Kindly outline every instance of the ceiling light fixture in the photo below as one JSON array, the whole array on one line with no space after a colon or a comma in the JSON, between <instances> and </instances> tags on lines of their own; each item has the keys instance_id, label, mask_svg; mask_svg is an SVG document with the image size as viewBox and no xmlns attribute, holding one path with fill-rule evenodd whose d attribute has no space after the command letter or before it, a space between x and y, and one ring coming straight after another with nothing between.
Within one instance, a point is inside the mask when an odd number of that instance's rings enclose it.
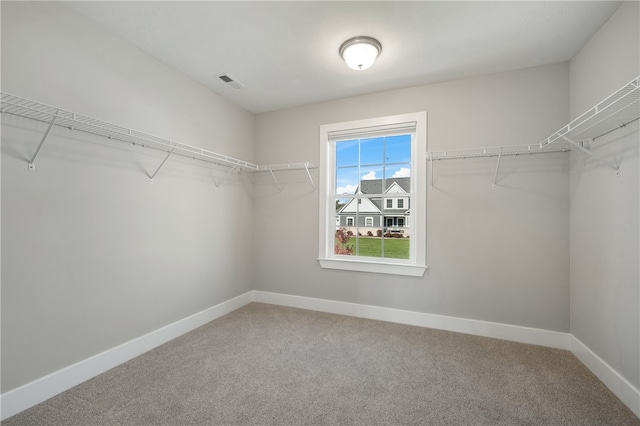
<instances>
[{"instance_id":1,"label":"ceiling light fixture","mask_svg":"<svg viewBox=\"0 0 640 426\"><path fill-rule=\"evenodd\" d=\"M355 70L363 70L369 68L373 63L380 53L382 49L380 42L373 38L366 36L358 36L345 41L340 48L339 53L349 67Z\"/></svg>"}]
</instances>

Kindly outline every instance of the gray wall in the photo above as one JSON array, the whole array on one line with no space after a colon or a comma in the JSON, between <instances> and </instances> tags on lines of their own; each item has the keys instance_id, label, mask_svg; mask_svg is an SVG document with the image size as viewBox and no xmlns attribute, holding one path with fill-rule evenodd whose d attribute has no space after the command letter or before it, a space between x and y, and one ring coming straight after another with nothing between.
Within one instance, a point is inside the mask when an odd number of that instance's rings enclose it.
<instances>
[{"instance_id":1,"label":"gray wall","mask_svg":"<svg viewBox=\"0 0 640 426\"><path fill-rule=\"evenodd\" d=\"M621 173L618 178L613 171L580 153L572 153L571 181L571 332L633 385L640 388L640 293L639 248L640 192L639 155L640 137L638 122L600 139L594 145L594 152L621 165ZM638 2L625 2L570 63L571 99L571 117L574 118L640 74L640 12Z\"/></svg>"},{"instance_id":2,"label":"gray wall","mask_svg":"<svg viewBox=\"0 0 640 426\"><path fill-rule=\"evenodd\" d=\"M304 172L280 173L284 190L279 194L265 175L256 180L255 215L255 287L259 290L359 303L569 332L569 157L567 153L502 159L497 188L491 189L496 159L461 160L436 163L434 188L427 193L427 258L430 268L422 278L381 275L321 269L316 260L318 253L318 196L305 181ZM319 125L329 123L426 110L428 115L428 150L537 143L567 123L569 108L569 67L564 63L553 65L351 98L257 115L255 156L259 163L308 160L317 163L319 154Z\"/></svg>"},{"instance_id":3,"label":"gray wall","mask_svg":"<svg viewBox=\"0 0 640 426\"><path fill-rule=\"evenodd\" d=\"M34 152L46 126L19 119L2 116L2 393L250 290L253 277L247 265L252 265L252 212L251 183L240 175L217 190L211 179L222 172L191 160L170 159L151 186L147 177L160 163L165 154L67 131L54 130L37 159L35 171L27 171L27 160ZM253 158L254 117L121 40L110 35L56 3L2 2L2 90L154 134L248 160Z\"/></svg>"}]
</instances>

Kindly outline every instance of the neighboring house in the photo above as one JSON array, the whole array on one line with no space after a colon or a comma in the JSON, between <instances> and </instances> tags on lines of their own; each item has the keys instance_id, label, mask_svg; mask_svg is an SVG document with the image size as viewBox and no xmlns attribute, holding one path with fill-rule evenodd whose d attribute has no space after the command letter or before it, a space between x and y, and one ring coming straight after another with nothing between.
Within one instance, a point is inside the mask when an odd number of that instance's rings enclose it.
<instances>
[{"instance_id":1,"label":"neighboring house","mask_svg":"<svg viewBox=\"0 0 640 426\"><path fill-rule=\"evenodd\" d=\"M346 204L338 208L336 212L336 227L346 228L356 234L366 235L369 230L375 236L379 229L383 232L400 233L409 236L409 220L410 212L409 197L401 194L407 194L410 189L410 177L397 178L366 180L361 180L360 185L353 194L384 194L380 197L372 198L353 198Z\"/></svg>"}]
</instances>

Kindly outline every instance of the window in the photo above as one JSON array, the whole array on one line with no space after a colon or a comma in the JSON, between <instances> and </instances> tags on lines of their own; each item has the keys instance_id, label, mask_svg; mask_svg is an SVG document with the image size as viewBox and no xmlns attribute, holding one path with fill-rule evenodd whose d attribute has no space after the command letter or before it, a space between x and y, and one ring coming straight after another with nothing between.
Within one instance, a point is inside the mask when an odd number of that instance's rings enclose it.
<instances>
[{"instance_id":1,"label":"window","mask_svg":"<svg viewBox=\"0 0 640 426\"><path fill-rule=\"evenodd\" d=\"M320 205L320 244L319 263L325 268L418 276L422 276L426 268L426 112L415 113L325 125L320 126L320 179L319 183ZM344 229L330 220L336 215L338 205L342 214L349 214L345 225L352 229ZM397 208L410 209L401 213L393 210L394 199ZM374 228L375 223L386 227Z\"/></svg>"},{"instance_id":2,"label":"window","mask_svg":"<svg viewBox=\"0 0 640 426\"><path fill-rule=\"evenodd\" d=\"M340 225L340 216L336 216L335 219L335 225L339 227Z\"/></svg>"}]
</instances>

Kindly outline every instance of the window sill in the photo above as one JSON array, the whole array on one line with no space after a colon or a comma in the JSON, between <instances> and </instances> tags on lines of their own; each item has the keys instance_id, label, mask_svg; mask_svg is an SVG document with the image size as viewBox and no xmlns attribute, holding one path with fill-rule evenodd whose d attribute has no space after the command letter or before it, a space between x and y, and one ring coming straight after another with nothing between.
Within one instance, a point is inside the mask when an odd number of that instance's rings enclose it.
<instances>
[{"instance_id":1,"label":"window sill","mask_svg":"<svg viewBox=\"0 0 640 426\"><path fill-rule=\"evenodd\" d=\"M344 260L320 258L318 260L322 269L334 269L351 271L377 273L386 274L410 276L419 277L423 276L428 266L422 265L395 263L384 263L359 260Z\"/></svg>"}]
</instances>

